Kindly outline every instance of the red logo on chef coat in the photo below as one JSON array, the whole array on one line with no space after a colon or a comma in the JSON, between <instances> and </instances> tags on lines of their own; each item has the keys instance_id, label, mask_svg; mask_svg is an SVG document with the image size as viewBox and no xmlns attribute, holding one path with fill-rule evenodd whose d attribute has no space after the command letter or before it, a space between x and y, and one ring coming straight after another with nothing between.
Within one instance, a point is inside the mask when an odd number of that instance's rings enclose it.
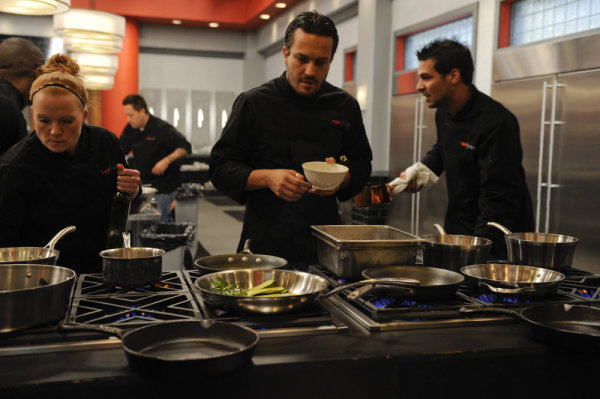
<instances>
[{"instance_id":1,"label":"red logo on chef coat","mask_svg":"<svg viewBox=\"0 0 600 399\"><path fill-rule=\"evenodd\" d=\"M332 124L335 126L341 126L342 123L341 120L334 120L336 119L332 120Z\"/></svg>"},{"instance_id":2,"label":"red logo on chef coat","mask_svg":"<svg viewBox=\"0 0 600 399\"><path fill-rule=\"evenodd\" d=\"M114 166L110 166L104 169L100 170L100 173L105 176L110 174L113 170L116 170L116 165Z\"/></svg>"}]
</instances>

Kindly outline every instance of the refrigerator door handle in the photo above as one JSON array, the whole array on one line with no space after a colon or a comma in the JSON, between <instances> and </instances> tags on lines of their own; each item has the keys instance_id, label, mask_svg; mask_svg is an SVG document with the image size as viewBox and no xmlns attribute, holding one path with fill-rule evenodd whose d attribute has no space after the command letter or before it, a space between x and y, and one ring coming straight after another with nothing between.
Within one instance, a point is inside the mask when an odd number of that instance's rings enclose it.
<instances>
[{"instance_id":1,"label":"refrigerator door handle","mask_svg":"<svg viewBox=\"0 0 600 399\"><path fill-rule=\"evenodd\" d=\"M544 233L549 233L550 214L551 198L552 188L558 188L560 185L552 183L553 153L554 148L555 126L564 124L562 123L564 122L556 120L557 92L559 87L565 87L565 85L560 83L555 79L552 86L552 101L551 116L549 137L547 181L546 186L547 190L546 205L545 226Z\"/></svg>"},{"instance_id":2,"label":"refrigerator door handle","mask_svg":"<svg viewBox=\"0 0 600 399\"><path fill-rule=\"evenodd\" d=\"M547 93L548 85L546 80L543 81L542 95L541 110L540 133L540 139L539 152L537 180L536 194L537 198L536 203L535 228L535 232L539 232L540 219L541 213L541 203L542 181L542 168L543 164L544 144L545 125L546 125L545 117L546 109Z\"/></svg>"}]
</instances>

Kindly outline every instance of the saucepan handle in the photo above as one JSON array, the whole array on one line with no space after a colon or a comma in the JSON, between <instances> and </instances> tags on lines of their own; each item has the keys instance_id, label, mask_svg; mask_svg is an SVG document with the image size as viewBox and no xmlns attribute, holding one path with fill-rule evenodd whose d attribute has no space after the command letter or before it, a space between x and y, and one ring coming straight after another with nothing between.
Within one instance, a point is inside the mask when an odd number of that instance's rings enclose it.
<instances>
[{"instance_id":1,"label":"saucepan handle","mask_svg":"<svg viewBox=\"0 0 600 399\"><path fill-rule=\"evenodd\" d=\"M420 281L412 279L368 279L360 281L339 286L326 293L324 293L317 297L316 300L322 299L337 293L344 290L355 287L361 287L366 285L370 285L369 290L378 285L398 286L403 287L416 287L420 285ZM362 295L367 292L366 290Z\"/></svg>"},{"instance_id":2,"label":"saucepan handle","mask_svg":"<svg viewBox=\"0 0 600 399\"><path fill-rule=\"evenodd\" d=\"M482 282L478 282L478 286L483 288L491 292L496 294L509 295L515 295L527 293L534 293L536 288L530 287L509 288L495 287L486 283Z\"/></svg>"},{"instance_id":3,"label":"saucepan handle","mask_svg":"<svg viewBox=\"0 0 600 399\"><path fill-rule=\"evenodd\" d=\"M114 336L121 338L125 335L125 331L118 328L105 325L87 324L70 324L64 323L59 326L59 330L67 332L70 331L94 331L107 333Z\"/></svg>"}]
</instances>

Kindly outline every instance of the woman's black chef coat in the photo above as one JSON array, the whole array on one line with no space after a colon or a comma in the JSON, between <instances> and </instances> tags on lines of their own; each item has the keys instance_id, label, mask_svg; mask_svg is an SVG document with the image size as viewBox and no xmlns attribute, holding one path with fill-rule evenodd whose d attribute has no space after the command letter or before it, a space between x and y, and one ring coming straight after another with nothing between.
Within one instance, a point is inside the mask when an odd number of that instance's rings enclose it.
<instances>
[{"instance_id":1,"label":"woman's black chef coat","mask_svg":"<svg viewBox=\"0 0 600 399\"><path fill-rule=\"evenodd\" d=\"M348 93L325 82L315 96L305 97L297 94L283 75L241 95L236 99L232 111L221 137L212 150L210 161L210 178L216 188L240 203L247 203L239 250L246 239L251 238L251 251L284 257L291 263L316 262L315 244L310 232L310 224L340 224L337 200L346 200L359 193L370 175L372 154L364 128L361 112L357 102ZM347 189L338 191L335 196L322 197L307 193L298 202L288 202L280 199L268 189L245 191L248 176L253 169L293 169L303 174L302 163L309 161L324 161L326 157L334 157L338 163L342 155L346 155L352 183Z\"/></svg>"},{"instance_id":2,"label":"woman's black chef coat","mask_svg":"<svg viewBox=\"0 0 600 399\"><path fill-rule=\"evenodd\" d=\"M32 134L12 148L0 158L0 221L0 246L22 246L43 247L61 229L70 225L76 226L77 230L64 236L55 247L60 253L57 264L71 268L80 273L101 273L101 259L98 254L104 248L112 199L116 191L117 163L126 164L116 136L104 128L83 125L75 156L65 153L54 153L43 146L36 134Z\"/></svg>"}]
</instances>

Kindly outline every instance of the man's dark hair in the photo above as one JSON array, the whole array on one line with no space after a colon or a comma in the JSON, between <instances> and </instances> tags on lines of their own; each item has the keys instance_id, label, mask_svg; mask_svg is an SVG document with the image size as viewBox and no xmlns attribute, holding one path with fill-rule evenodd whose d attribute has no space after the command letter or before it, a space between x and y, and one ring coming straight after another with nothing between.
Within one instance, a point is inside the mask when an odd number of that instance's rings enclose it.
<instances>
[{"instance_id":1,"label":"man's dark hair","mask_svg":"<svg viewBox=\"0 0 600 399\"><path fill-rule=\"evenodd\" d=\"M334 55L338 45L339 39L336 27L332 20L328 17L314 10L312 11L306 11L299 14L290 22L286 29L284 40L284 46L289 50L293 43L293 36L294 32L297 28L301 28L304 32L333 38L332 57Z\"/></svg>"},{"instance_id":2,"label":"man's dark hair","mask_svg":"<svg viewBox=\"0 0 600 399\"><path fill-rule=\"evenodd\" d=\"M37 46L27 39L16 37L11 37L1 42L0 47L0 76L10 79L17 79L26 76L31 75L33 71L42 66L45 61L43 53Z\"/></svg>"},{"instance_id":3,"label":"man's dark hair","mask_svg":"<svg viewBox=\"0 0 600 399\"><path fill-rule=\"evenodd\" d=\"M435 70L443 76L447 74L454 68L459 69L463 83L467 85L471 85L473 76L474 66L470 50L466 46L455 40L449 39L436 39L418 50L416 54L419 61L424 61L430 59L435 61L434 66Z\"/></svg>"},{"instance_id":4,"label":"man's dark hair","mask_svg":"<svg viewBox=\"0 0 600 399\"><path fill-rule=\"evenodd\" d=\"M130 105L137 111L141 111L139 110L143 109L149 114L146 101L145 100L141 95L137 94L130 94L123 99L122 105Z\"/></svg>"}]
</instances>

